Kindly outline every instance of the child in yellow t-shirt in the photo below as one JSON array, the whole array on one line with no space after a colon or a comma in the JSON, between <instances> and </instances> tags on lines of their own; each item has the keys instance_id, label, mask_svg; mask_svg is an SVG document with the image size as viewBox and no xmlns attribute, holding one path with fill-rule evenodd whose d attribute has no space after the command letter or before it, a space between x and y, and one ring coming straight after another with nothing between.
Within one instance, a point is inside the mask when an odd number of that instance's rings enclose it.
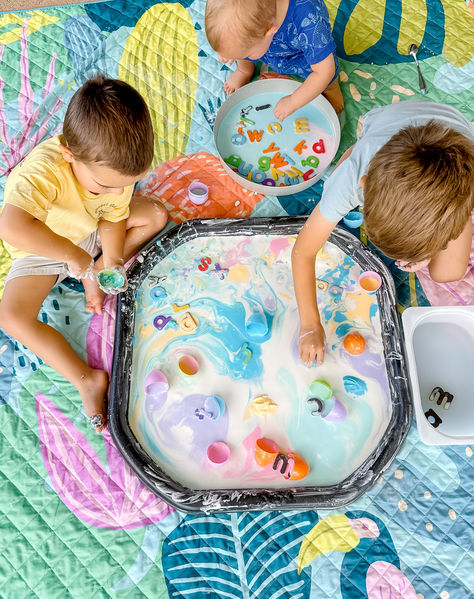
<instances>
[{"instance_id":1,"label":"child in yellow t-shirt","mask_svg":"<svg viewBox=\"0 0 474 599\"><path fill-rule=\"evenodd\" d=\"M63 336L53 328L37 319L41 305L53 286L71 274L82 279L86 296L86 311L101 314L104 296L96 280L85 276L93 268L95 272L121 265L167 223L167 212L161 204L153 200L132 197L134 184L146 173L152 162L154 145L152 124L147 106L140 94L125 82L99 76L86 82L73 96L66 112L62 136L43 141L12 171L6 183L4 205L0 218L0 235L13 259L0 305L0 326L71 382L78 389L86 413L99 433L106 425L106 412L104 400L108 386L108 373L90 367L76 354ZM93 263L101 248L102 256Z\"/></svg>"}]
</instances>

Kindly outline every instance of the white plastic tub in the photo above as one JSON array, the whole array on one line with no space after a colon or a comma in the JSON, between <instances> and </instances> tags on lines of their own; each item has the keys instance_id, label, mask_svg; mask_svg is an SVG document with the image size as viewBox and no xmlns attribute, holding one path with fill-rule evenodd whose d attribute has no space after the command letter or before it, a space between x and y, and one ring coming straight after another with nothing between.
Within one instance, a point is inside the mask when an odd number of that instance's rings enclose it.
<instances>
[{"instance_id":1,"label":"white plastic tub","mask_svg":"<svg viewBox=\"0 0 474 599\"><path fill-rule=\"evenodd\" d=\"M409 308L402 314L410 378L412 387L417 427L421 440L428 445L467 444L474 442L474 306L447 306L443 307Z\"/></svg>"}]
</instances>

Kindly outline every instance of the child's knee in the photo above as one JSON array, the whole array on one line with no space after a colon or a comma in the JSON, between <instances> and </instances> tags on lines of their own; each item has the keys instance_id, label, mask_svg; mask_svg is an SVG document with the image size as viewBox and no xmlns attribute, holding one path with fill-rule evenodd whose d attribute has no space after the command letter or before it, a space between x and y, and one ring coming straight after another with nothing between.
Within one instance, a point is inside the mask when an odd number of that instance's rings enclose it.
<instances>
[{"instance_id":1,"label":"child's knee","mask_svg":"<svg viewBox=\"0 0 474 599\"><path fill-rule=\"evenodd\" d=\"M21 316L17 310L9 304L4 301L0 301L0 328L10 334L17 329L17 323L21 321Z\"/></svg>"},{"instance_id":2,"label":"child's knee","mask_svg":"<svg viewBox=\"0 0 474 599\"><path fill-rule=\"evenodd\" d=\"M153 228L155 233L159 232L166 224L168 220L168 212L164 205L160 202L156 200L152 200L153 206L151 217Z\"/></svg>"}]
</instances>

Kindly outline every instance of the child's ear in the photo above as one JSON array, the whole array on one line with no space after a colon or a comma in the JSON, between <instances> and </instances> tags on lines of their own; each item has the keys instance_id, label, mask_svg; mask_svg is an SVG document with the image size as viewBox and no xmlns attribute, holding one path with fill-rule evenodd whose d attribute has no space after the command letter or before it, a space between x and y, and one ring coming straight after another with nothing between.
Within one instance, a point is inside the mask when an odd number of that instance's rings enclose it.
<instances>
[{"instance_id":1,"label":"child's ear","mask_svg":"<svg viewBox=\"0 0 474 599\"><path fill-rule=\"evenodd\" d=\"M269 27L265 34L265 37L269 37L273 38L274 34L275 35L279 28L275 25L273 25Z\"/></svg>"},{"instance_id":2,"label":"child's ear","mask_svg":"<svg viewBox=\"0 0 474 599\"><path fill-rule=\"evenodd\" d=\"M71 151L70 148L62 144L58 144L62 155L65 161L71 164L73 160L73 156Z\"/></svg>"},{"instance_id":3,"label":"child's ear","mask_svg":"<svg viewBox=\"0 0 474 599\"><path fill-rule=\"evenodd\" d=\"M367 176L365 175L363 175L360 180L360 185L363 189L365 186Z\"/></svg>"}]
</instances>

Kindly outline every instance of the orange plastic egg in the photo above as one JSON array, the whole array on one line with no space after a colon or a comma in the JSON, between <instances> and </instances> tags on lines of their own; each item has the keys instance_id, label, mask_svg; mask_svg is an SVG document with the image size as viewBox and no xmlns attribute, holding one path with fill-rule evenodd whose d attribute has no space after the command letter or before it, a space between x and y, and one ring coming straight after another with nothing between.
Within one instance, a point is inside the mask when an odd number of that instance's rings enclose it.
<instances>
[{"instance_id":1,"label":"orange plastic egg","mask_svg":"<svg viewBox=\"0 0 474 599\"><path fill-rule=\"evenodd\" d=\"M353 355L359 355L364 352L366 347L366 343L364 338L361 334L357 333L348 333L344 339L344 347L347 352Z\"/></svg>"},{"instance_id":2,"label":"orange plastic egg","mask_svg":"<svg viewBox=\"0 0 474 599\"><path fill-rule=\"evenodd\" d=\"M292 458L294 462L292 474L289 478L291 480L299 480L307 476L309 472L309 467L305 460L296 454L292 453L288 453L288 458Z\"/></svg>"}]
</instances>

